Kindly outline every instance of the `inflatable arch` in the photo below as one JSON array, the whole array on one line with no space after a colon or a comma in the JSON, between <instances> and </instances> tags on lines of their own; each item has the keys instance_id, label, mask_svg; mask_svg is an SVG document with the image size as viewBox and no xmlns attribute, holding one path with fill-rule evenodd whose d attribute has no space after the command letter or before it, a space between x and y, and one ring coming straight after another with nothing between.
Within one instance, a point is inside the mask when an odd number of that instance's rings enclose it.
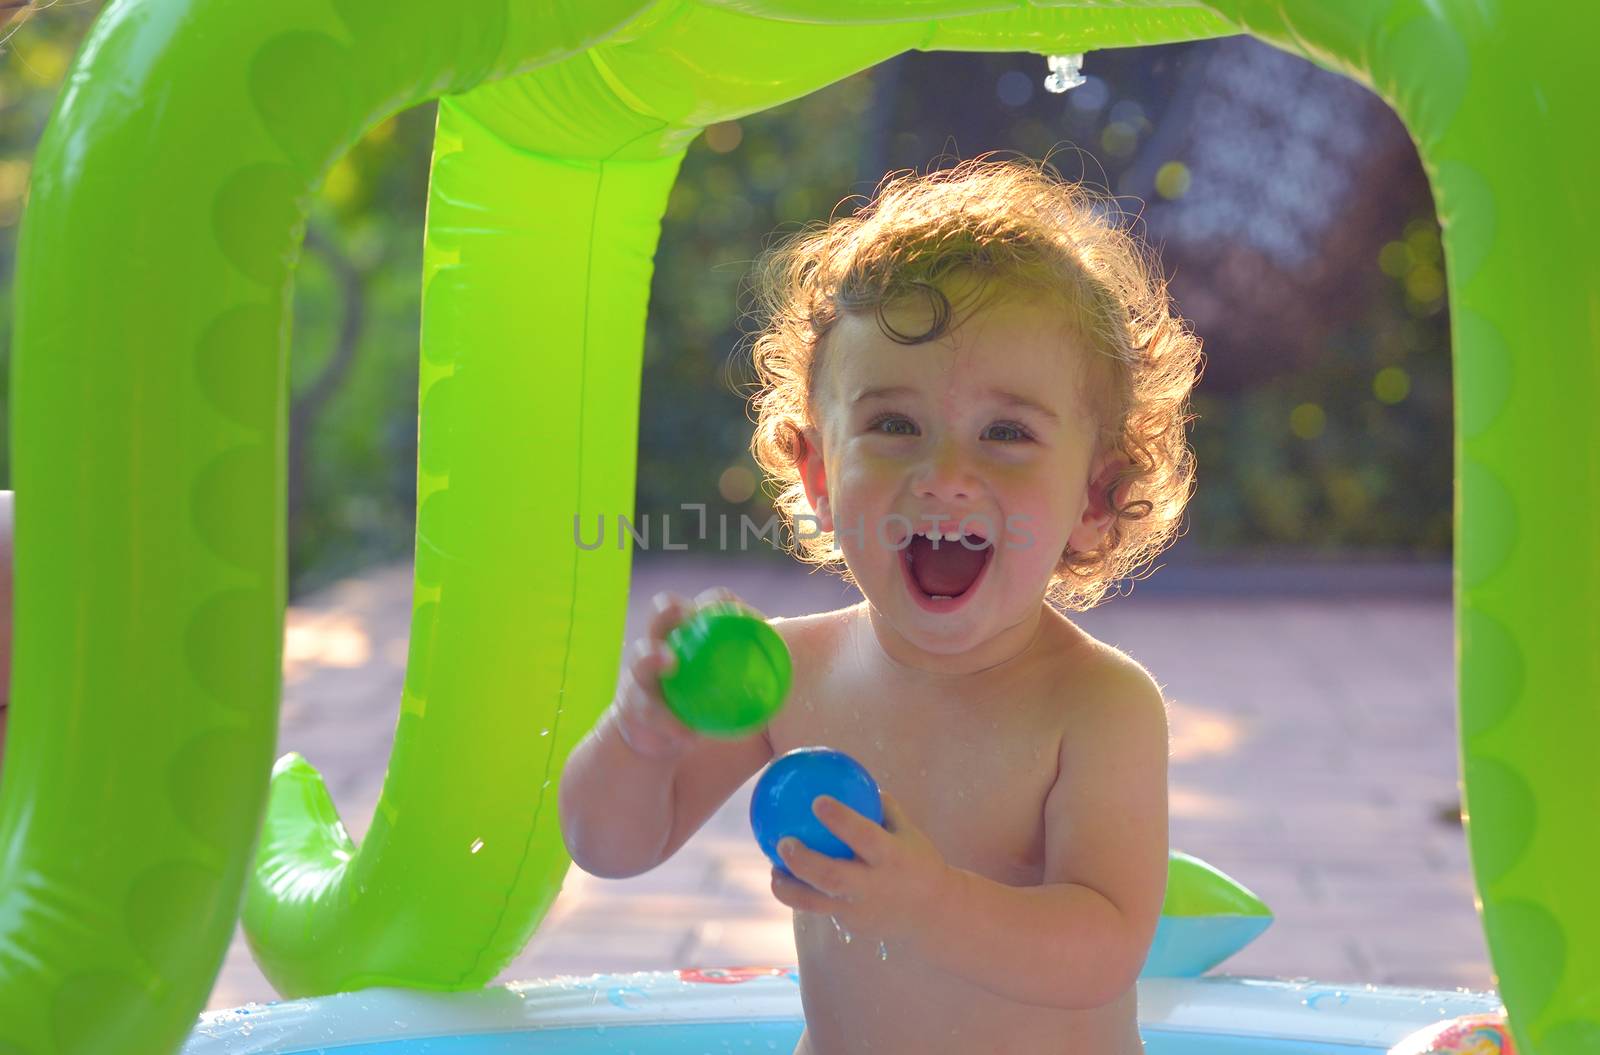
<instances>
[{"instance_id":1,"label":"inflatable arch","mask_svg":"<svg viewBox=\"0 0 1600 1055\"><path fill-rule=\"evenodd\" d=\"M1523 1052L1569 1055L1600 1045L1600 915L1595 909L1600 578L1598 225L1586 182L1600 164L1587 101L1600 8L1482 0L1109 0L462 0L452 5L376 0L112 0L82 45L37 154L16 279L13 445L18 507L13 735L0 806L0 1053L171 1051L194 1023L241 906L262 968L288 994L390 983L443 989L479 987L524 945L556 894L567 865L553 802L560 765L610 697L623 622L629 555L570 545L570 518L629 508L633 493L642 336L658 223L685 148L704 127L798 97L909 49L1069 52L1248 33L1371 86L1397 110L1419 146L1444 227L1455 350L1460 732L1470 843L1489 947ZM379 120L436 96L440 99L425 248L415 607L395 751L369 838L354 847L313 770L291 755L272 770L285 594L286 367L291 285L311 193L338 156Z\"/></svg>"}]
</instances>

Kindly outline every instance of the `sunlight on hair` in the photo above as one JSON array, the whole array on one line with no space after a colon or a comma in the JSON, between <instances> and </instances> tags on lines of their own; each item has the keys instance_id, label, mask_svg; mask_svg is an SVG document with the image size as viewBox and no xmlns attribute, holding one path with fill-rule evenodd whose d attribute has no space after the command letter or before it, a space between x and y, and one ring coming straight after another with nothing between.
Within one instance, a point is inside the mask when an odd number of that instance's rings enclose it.
<instances>
[{"instance_id":1,"label":"sunlight on hair","mask_svg":"<svg viewBox=\"0 0 1600 1055\"><path fill-rule=\"evenodd\" d=\"M973 272L983 281L1053 298L1095 354L1091 375L1101 450L1117 449L1128 466L1105 485L1104 502L1116 514L1099 546L1089 552L1066 551L1058 560L1047 598L1067 611L1092 608L1174 542L1194 485L1194 455L1186 441L1190 396L1204 364L1200 341L1174 313L1158 260L1135 234L1117 199L1061 177L1048 160L998 159L992 151L942 170L893 172L883 178L874 197L849 216L814 222L772 245L752 271L750 286L761 327L750 344L757 388L750 401L757 417L751 452L777 490L774 506L790 525L807 507L796 458L796 436L817 422L813 397L827 336L842 315L876 313L908 294L933 295L943 309L933 331L901 343L933 340L955 321L941 284L958 272ZM795 539L794 556L850 576L831 532L807 532Z\"/></svg>"}]
</instances>

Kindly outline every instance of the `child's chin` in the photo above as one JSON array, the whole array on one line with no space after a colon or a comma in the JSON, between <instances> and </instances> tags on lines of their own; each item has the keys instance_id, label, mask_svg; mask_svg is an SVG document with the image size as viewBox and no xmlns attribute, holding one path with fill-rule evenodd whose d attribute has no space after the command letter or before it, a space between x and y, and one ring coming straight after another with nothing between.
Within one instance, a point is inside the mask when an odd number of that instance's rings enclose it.
<instances>
[{"instance_id":1,"label":"child's chin","mask_svg":"<svg viewBox=\"0 0 1600 1055\"><path fill-rule=\"evenodd\" d=\"M903 640L930 653L953 655L963 652L977 644L981 630L972 622L973 609L969 606L956 613L940 614L925 610L907 591L903 583L892 581L884 588L862 591L867 602L882 620Z\"/></svg>"},{"instance_id":2,"label":"child's chin","mask_svg":"<svg viewBox=\"0 0 1600 1055\"><path fill-rule=\"evenodd\" d=\"M927 610L913 598L903 593L897 598L898 604L888 610L896 613L897 628L903 638L931 653L946 655L956 655L976 647L982 643L986 633L992 633L994 629L983 616L986 611L982 597L972 597L956 610L942 613Z\"/></svg>"}]
</instances>

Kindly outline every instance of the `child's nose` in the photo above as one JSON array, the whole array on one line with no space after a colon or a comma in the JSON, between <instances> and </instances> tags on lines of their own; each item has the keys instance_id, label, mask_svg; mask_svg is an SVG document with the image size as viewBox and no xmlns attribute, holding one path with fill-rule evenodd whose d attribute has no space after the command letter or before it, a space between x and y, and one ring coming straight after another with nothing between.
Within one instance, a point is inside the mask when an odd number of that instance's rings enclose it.
<instances>
[{"instance_id":1,"label":"child's nose","mask_svg":"<svg viewBox=\"0 0 1600 1055\"><path fill-rule=\"evenodd\" d=\"M933 447L923 465L919 467L915 488L918 497L941 501L955 502L971 499L976 492L976 479L971 463L958 444L946 441Z\"/></svg>"}]
</instances>

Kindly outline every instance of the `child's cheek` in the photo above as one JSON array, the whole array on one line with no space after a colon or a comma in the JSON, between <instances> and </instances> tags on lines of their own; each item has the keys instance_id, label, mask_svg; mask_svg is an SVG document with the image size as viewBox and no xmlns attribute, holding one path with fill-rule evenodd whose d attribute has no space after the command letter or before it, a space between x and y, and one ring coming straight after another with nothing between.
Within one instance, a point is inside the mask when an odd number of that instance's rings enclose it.
<instances>
[{"instance_id":1,"label":"child's cheek","mask_svg":"<svg viewBox=\"0 0 1600 1055\"><path fill-rule=\"evenodd\" d=\"M1055 567L1058 554L1063 551L1071 528L1068 511L1041 504L1035 499L1031 501L1024 500L1010 505L1007 515L1004 543L1009 562L1013 567L1046 574Z\"/></svg>"},{"instance_id":2,"label":"child's cheek","mask_svg":"<svg viewBox=\"0 0 1600 1055\"><path fill-rule=\"evenodd\" d=\"M879 466L857 464L836 479L834 490L834 516L838 526L847 526L853 529L864 524L863 537L868 540L873 539L875 524L887 518L892 511L895 492L894 475ZM892 537L894 533L886 526L885 533Z\"/></svg>"}]
</instances>

